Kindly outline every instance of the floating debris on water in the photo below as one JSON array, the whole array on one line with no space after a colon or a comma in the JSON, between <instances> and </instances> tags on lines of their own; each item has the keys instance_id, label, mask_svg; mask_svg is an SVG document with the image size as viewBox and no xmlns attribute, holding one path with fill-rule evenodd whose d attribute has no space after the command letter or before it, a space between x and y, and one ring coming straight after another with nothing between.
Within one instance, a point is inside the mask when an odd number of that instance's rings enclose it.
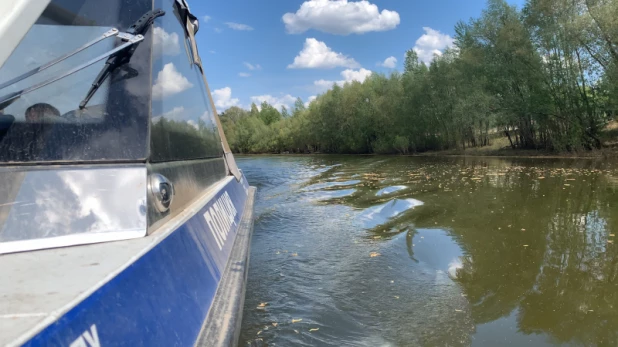
<instances>
[{"instance_id":1,"label":"floating debris on water","mask_svg":"<svg viewBox=\"0 0 618 347\"><path fill-rule=\"evenodd\" d=\"M305 172L305 161L321 161L321 158L266 159L261 158L244 162L266 194L280 194L276 201L259 201L257 212L266 219L271 204L280 204L267 223L256 224L258 235L269 240L257 244L266 255L266 265L256 263L261 273L275 280L268 286L252 285L254 298L272 299L277 294L286 296L285 301L258 307L263 311L253 310L242 339L277 338L274 333L288 334L292 331L303 336L285 336L294 340L348 337L337 331L326 330L310 325L325 323L311 314L313 307L331 293L327 279L348 286L352 298L343 295L330 298L334 304L358 309L359 322L369 327L378 315L386 323L397 326L409 307L415 309L415 316L426 318L428 326L449 326L449 332L438 336L444 344L467 344L474 317L467 303L478 300L475 289L491 291L496 284L517 285L517 274L530 274L540 291L547 290L551 296L564 286L576 296L589 290L591 297L603 296L605 278L595 272L610 265L613 242L618 245L618 229L612 231L611 221L618 184L618 162L581 163L569 160L472 158L465 159L385 158L384 164L372 165L382 158L346 157L338 175L328 172L318 176ZM561 257L545 257L544 254L558 254L566 250L578 250L586 260L575 275L594 282L594 286L569 288L567 281L561 281L556 289L543 284L571 273L538 271L543 266L552 267L561 262ZM523 334L517 328L517 319L509 319L494 325L495 331L510 339ZM284 169L272 174L290 181L273 180L262 171L256 171L256 163L266 162L271 174L271 164L281 162ZM419 331L387 330L396 336L383 336L396 341L412 341L419 336ZM579 311L595 323L602 323L603 317L583 304ZM537 307L526 312L531 315L532 323L542 323L544 311ZM295 257L303 251L303 257L291 262L289 257L272 257L273 253L285 255L280 247L301 250L284 252ZM308 292L289 283L309 283L318 278L325 284L314 284ZM504 306L509 299L507 291L496 291L494 299ZM319 251L317 258L302 249L318 243ZM348 312L332 310L334 319L347 319ZM581 168L590 166L610 167L612 176L601 170ZM560 315L554 322L568 325L570 317ZM324 185L308 199L305 187L317 188ZM439 305L423 305L426 298L441 300ZM475 334L482 340L492 333L480 329ZM356 185L339 185L339 181L351 183L355 176L361 181ZM298 223L307 223L307 232L298 233ZM296 206L295 193L300 189L302 205ZM464 281L472 274L482 279L471 283ZM496 274L504 277L495 281L481 280ZM343 198L338 194L349 189L356 192ZM314 198L328 196L329 200L317 203ZM265 277L258 274L253 281L259 284ZM287 168L294 165L300 167L297 174ZM281 232L264 232L265 226ZM409 285L420 278L423 285ZM310 320L292 319L294 314ZM372 340L366 345L383 345ZM396 185L402 185L406 189L395 190ZM367 166L371 174L363 175ZM481 232L473 227L483 225ZM439 286L450 286L443 292ZM278 271L286 271L280 279ZM338 160L330 157L326 161Z\"/></svg>"}]
</instances>

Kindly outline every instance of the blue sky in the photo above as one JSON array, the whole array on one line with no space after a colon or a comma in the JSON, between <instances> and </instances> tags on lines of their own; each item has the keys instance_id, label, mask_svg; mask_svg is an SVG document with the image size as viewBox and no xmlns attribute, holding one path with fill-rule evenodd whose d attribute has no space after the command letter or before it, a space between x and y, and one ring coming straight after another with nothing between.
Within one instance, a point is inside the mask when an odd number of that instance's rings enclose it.
<instances>
[{"instance_id":1,"label":"blue sky","mask_svg":"<svg viewBox=\"0 0 618 347\"><path fill-rule=\"evenodd\" d=\"M485 0L436 0L432 1L394 0L351 1L339 0L272 0L264 1L229 0L225 1L190 1L191 10L200 20L200 30L197 35L198 44L215 103L219 112L235 105L248 108L252 101L266 100L275 105L291 105L296 97L301 97L306 103L310 97L323 92L335 81L363 80L371 72L387 73L393 69L402 70L405 51L414 47L425 61L430 61L433 52L442 50L451 43L457 21L479 16L485 5ZM524 0L511 0L508 2L521 6Z\"/></svg>"}]
</instances>

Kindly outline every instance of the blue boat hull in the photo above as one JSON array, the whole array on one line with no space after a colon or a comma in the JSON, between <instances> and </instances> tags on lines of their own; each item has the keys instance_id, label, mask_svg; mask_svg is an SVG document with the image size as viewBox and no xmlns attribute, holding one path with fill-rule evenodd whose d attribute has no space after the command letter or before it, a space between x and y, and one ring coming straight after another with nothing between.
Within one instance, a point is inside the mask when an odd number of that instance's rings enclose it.
<instances>
[{"instance_id":1,"label":"blue boat hull","mask_svg":"<svg viewBox=\"0 0 618 347\"><path fill-rule=\"evenodd\" d=\"M196 344L217 290L218 285L225 271L251 190L244 178L239 182L232 178L202 207L157 244L71 309L28 341L25 346L57 345L70 346L169 346L186 346Z\"/></svg>"}]
</instances>

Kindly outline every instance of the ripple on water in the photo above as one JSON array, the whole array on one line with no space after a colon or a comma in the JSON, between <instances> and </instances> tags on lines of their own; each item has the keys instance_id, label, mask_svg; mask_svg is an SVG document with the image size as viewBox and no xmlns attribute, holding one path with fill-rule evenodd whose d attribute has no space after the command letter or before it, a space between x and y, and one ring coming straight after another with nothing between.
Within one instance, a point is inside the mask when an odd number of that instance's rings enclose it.
<instances>
[{"instance_id":1,"label":"ripple on water","mask_svg":"<svg viewBox=\"0 0 618 347\"><path fill-rule=\"evenodd\" d=\"M318 190L328 188L332 188L344 186L350 186L355 185L361 183L361 181L359 180L350 180L346 181L324 182L311 185L305 188L305 190Z\"/></svg>"},{"instance_id":2,"label":"ripple on water","mask_svg":"<svg viewBox=\"0 0 618 347\"><path fill-rule=\"evenodd\" d=\"M391 219L411 209L424 204L422 201L410 198L406 199L394 199L384 204L379 205L367 208L366 210L361 213L359 217L365 228L370 229L374 228L389 221Z\"/></svg>"},{"instance_id":3,"label":"ripple on water","mask_svg":"<svg viewBox=\"0 0 618 347\"><path fill-rule=\"evenodd\" d=\"M393 193L407 188L407 187L402 185L398 185L396 186L392 186L386 187L380 190L376 193L376 196L381 196Z\"/></svg>"},{"instance_id":4,"label":"ripple on water","mask_svg":"<svg viewBox=\"0 0 618 347\"><path fill-rule=\"evenodd\" d=\"M317 200L327 200L341 198L346 197L352 195L356 192L356 189L343 189L339 190L321 191L316 191L307 193L308 199Z\"/></svg>"}]
</instances>

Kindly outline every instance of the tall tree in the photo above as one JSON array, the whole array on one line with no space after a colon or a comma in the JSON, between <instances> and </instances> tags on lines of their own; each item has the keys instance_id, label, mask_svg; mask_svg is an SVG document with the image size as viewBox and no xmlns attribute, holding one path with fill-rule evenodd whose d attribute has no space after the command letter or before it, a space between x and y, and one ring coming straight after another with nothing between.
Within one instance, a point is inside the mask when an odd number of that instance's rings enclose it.
<instances>
[{"instance_id":1,"label":"tall tree","mask_svg":"<svg viewBox=\"0 0 618 347\"><path fill-rule=\"evenodd\" d=\"M299 97L297 97L296 101L295 101L293 109L292 114L296 116L299 113L305 110L305 106L301 98Z\"/></svg>"}]
</instances>

